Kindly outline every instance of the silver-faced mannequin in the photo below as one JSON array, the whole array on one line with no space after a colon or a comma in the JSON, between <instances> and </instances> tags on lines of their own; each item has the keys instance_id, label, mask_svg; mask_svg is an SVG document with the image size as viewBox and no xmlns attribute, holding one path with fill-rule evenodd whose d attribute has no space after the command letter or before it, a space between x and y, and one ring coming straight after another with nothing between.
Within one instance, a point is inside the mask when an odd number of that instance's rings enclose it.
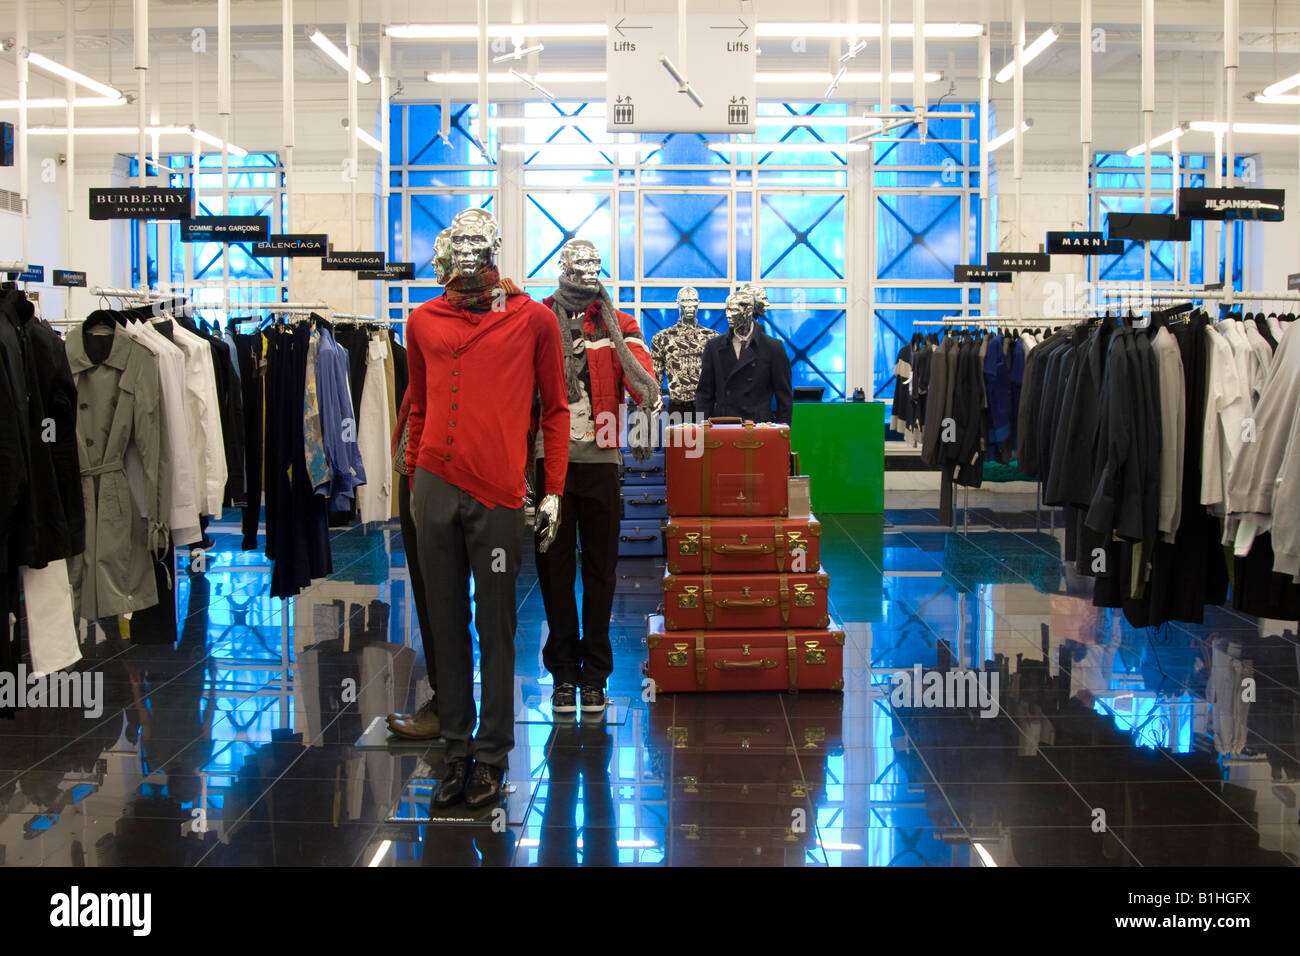
<instances>
[{"instance_id":1,"label":"silver-faced mannequin","mask_svg":"<svg viewBox=\"0 0 1300 956\"><path fill-rule=\"evenodd\" d=\"M751 333L754 323L755 302L750 295L737 291L728 296L725 303L725 310L729 326L736 336L743 338Z\"/></svg>"},{"instance_id":2,"label":"silver-faced mannequin","mask_svg":"<svg viewBox=\"0 0 1300 956\"><path fill-rule=\"evenodd\" d=\"M559 258L560 274L594 291L600 287L601 256L595 245L587 240L574 238L565 243L561 250Z\"/></svg>"},{"instance_id":3,"label":"silver-faced mannequin","mask_svg":"<svg viewBox=\"0 0 1300 956\"><path fill-rule=\"evenodd\" d=\"M451 254L451 227L447 227L439 233L434 242L434 253L432 259L432 263L438 283L444 285L454 273L454 265Z\"/></svg>"},{"instance_id":4,"label":"silver-faced mannequin","mask_svg":"<svg viewBox=\"0 0 1300 956\"><path fill-rule=\"evenodd\" d=\"M681 288L676 299L679 316L679 322L688 325L697 325L697 315L699 304L699 295L696 289L690 286Z\"/></svg>"},{"instance_id":5,"label":"silver-faced mannequin","mask_svg":"<svg viewBox=\"0 0 1300 956\"><path fill-rule=\"evenodd\" d=\"M760 318L764 316L768 307L768 301L766 292L764 288L752 283L745 283L738 287L737 292L748 296L754 303L753 313L755 318Z\"/></svg>"},{"instance_id":6,"label":"silver-faced mannequin","mask_svg":"<svg viewBox=\"0 0 1300 956\"><path fill-rule=\"evenodd\" d=\"M497 220L488 212L478 207L462 211L455 216L450 227L449 243L451 260L456 273L450 278L475 276L486 270L494 269L501 245ZM549 549L559 528L561 497L557 494L547 494L537 507L537 533L539 537L538 548L544 552Z\"/></svg>"}]
</instances>

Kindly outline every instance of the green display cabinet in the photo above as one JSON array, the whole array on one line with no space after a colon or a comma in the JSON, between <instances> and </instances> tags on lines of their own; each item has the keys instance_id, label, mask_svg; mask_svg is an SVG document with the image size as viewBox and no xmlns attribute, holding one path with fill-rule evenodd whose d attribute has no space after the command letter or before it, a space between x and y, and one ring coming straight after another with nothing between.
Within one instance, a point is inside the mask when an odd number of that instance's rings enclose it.
<instances>
[{"instance_id":1,"label":"green display cabinet","mask_svg":"<svg viewBox=\"0 0 1300 956\"><path fill-rule=\"evenodd\" d=\"M792 450L799 454L801 472L810 477L812 511L819 514L884 514L884 404L880 402L843 403L794 403L791 432Z\"/></svg>"}]
</instances>

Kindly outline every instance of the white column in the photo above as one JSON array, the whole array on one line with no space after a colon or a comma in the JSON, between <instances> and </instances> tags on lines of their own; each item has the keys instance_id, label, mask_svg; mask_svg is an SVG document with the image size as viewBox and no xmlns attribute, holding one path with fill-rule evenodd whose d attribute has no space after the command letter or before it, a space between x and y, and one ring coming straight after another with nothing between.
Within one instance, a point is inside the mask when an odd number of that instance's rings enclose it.
<instances>
[{"instance_id":1,"label":"white column","mask_svg":"<svg viewBox=\"0 0 1300 956\"><path fill-rule=\"evenodd\" d=\"M146 146L147 108L147 75L149 59L148 16L148 0L134 0L134 67L137 72L138 88L137 94L138 120L137 185L141 187L145 185L147 150ZM141 219L136 224L139 245L140 287L148 287L147 242L147 220Z\"/></svg>"},{"instance_id":2,"label":"white column","mask_svg":"<svg viewBox=\"0 0 1300 956\"><path fill-rule=\"evenodd\" d=\"M1234 123L1236 108L1235 104L1239 41L1238 0L1224 0L1224 67L1226 126L1225 133L1225 157L1226 161L1225 188L1235 188L1235 175ZM1225 233L1224 302L1229 305L1233 304L1235 291L1233 285L1235 224L1229 221L1224 224Z\"/></svg>"}]
</instances>

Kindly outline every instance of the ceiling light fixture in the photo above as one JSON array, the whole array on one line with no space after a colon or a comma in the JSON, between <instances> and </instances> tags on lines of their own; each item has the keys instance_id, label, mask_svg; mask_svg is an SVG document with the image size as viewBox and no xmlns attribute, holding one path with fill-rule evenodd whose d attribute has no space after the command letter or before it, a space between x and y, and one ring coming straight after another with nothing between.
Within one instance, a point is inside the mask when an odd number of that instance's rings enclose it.
<instances>
[{"instance_id":1,"label":"ceiling light fixture","mask_svg":"<svg viewBox=\"0 0 1300 956\"><path fill-rule=\"evenodd\" d=\"M1233 122L1233 133L1271 135L1300 135L1300 125L1294 124L1260 123L1256 122ZM1206 132L1218 134L1227 133L1227 122L1205 121L1195 121L1188 124L1191 130L1197 132Z\"/></svg>"},{"instance_id":2,"label":"ceiling light fixture","mask_svg":"<svg viewBox=\"0 0 1300 956\"><path fill-rule=\"evenodd\" d=\"M607 74L603 71L592 71L588 72L539 72L532 77L533 81L545 83L605 83ZM472 72L431 72L426 73L426 81L433 83L456 84L477 84L479 74ZM519 77L508 72L489 74L487 79L490 84L519 82Z\"/></svg>"},{"instance_id":3,"label":"ceiling light fixture","mask_svg":"<svg viewBox=\"0 0 1300 956\"><path fill-rule=\"evenodd\" d=\"M1300 85L1300 72L1291 76L1276 82L1264 88L1262 93L1267 96L1276 96L1294 88Z\"/></svg>"},{"instance_id":4,"label":"ceiling light fixture","mask_svg":"<svg viewBox=\"0 0 1300 956\"><path fill-rule=\"evenodd\" d=\"M823 97L824 100L829 100L838 87L841 80L847 73L847 67L841 66L833 78Z\"/></svg>"},{"instance_id":5,"label":"ceiling light fixture","mask_svg":"<svg viewBox=\"0 0 1300 956\"><path fill-rule=\"evenodd\" d=\"M836 38L848 39L861 38L878 38L882 36L881 24L877 23L861 23L857 24L822 22L760 22L754 26L757 36ZM981 35L983 28L980 24L959 22L955 23L925 23L922 34L927 38L944 39L976 38ZM891 24L891 38L911 38L914 34L913 22Z\"/></svg>"},{"instance_id":6,"label":"ceiling light fixture","mask_svg":"<svg viewBox=\"0 0 1300 956\"><path fill-rule=\"evenodd\" d=\"M307 34L310 40L332 60L346 72L349 70L349 62L347 54L336 45L323 33L317 27L307 27ZM371 83L371 75L358 65L357 70L357 81L365 85Z\"/></svg>"},{"instance_id":7,"label":"ceiling light fixture","mask_svg":"<svg viewBox=\"0 0 1300 956\"><path fill-rule=\"evenodd\" d=\"M113 107L127 105L128 101L123 95L115 98L105 97L74 97L73 104L76 109L88 108ZM27 103L28 109L53 109L64 108L68 105L66 98L56 97L52 98L28 98ZM19 105L18 100L14 99L0 100L0 109L16 109Z\"/></svg>"},{"instance_id":8,"label":"ceiling light fixture","mask_svg":"<svg viewBox=\"0 0 1300 956\"><path fill-rule=\"evenodd\" d=\"M664 148L664 143L644 141L618 142L585 141L583 142L563 142L518 143L502 144L500 150L511 152L561 152L566 151L587 153L594 152L652 152Z\"/></svg>"},{"instance_id":9,"label":"ceiling light fixture","mask_svg":"<svg viewBox=\"0 0 1300 956\"><path fill-rule=\"evenodd\" d=\"M859 40L844 54L840 57L839 62L842 64L854 58L864 51L868 45L865 40Z\"/></svg>"},{"instance_id":10,"label":"ceiling light fixture","mask_svg":"<svg viewBox=\"0 0 1300 956\"><path fill-rule=\"evenodd\" d=\"M374 136L361 127L357 127L357 137L359 141L364 143L376 151L382 154L383 150L382 142ZM345 130L350 128L348 119L346 117L342 119L342 125Z\"/></svg>"},{"instance_id":11,"label":"ceiling light fixture","mask_svg":"<svg viewBox=\"0 0 1300 956\"><path fill-rule=\"evenodd\" d=\"M522 82L542 95L549 100L555 100L556 98L554 94L531 78L513 69L508 72L511 76Z\"/></svg>"},{"instance_id":12,"label":"ceiling light fixture","mask_svg":"<svg viewBox=\"0 0 1300 956\"><path fill-rule=\"evenodd\" d=\"M765 84L788 83L829 83L833 78L831 73L814 71L758 71L755 76L757 82ZM841 82L879 84L882 76L878 71L872 72L849 71L844 74ZM912 84L914 76L912 71L890 73L890 84ZM929 83L936 82L943 78L941 73L927 71L924 75L924 82Z\"/></svg>"},{"instance_id":13,"label":"ceiling light fixture","mask_svg":"<svg viewBox=\"0 0 1300 956\"><path fill-rule=\"evenodd\" d=\"M1009 142L1014 138L1015 132L1014 128L1001 134L988 143L987 150L990 154ZM1021 133L1031 130L1033 124L1033 119L1025 119L1020 128Z\"/></svg>"},{"instance_id":14,"label":"ceiling light fixture","mask_svg":"<svg viewBox=\"0 0 1300 956\"><path fill-rule=\"evenodd\" d=\"M1300 94L1277 94L1269 95L1262 93L1251 93L1248 98L1253 102L1263 105L1284 105L1295 106L1300 105Z\"/></svg>"},{"instance_id":15,"label":"ceiling light fixture","mask_svg":"<svg viewBox=\"0 0 1300 956\"><path fill-rule=\"evenodd\" d=\"M1052 26L1024 49L1021 59L1023 68L1036 58L1061 36L1061 26ZM1014 76L1015 68L1014 56L997 74L995 78L998 83L1006 83Z\"/></svg>"},{"instance_id":16,"label":"ceiling light fixture","mask_svg":"<svg viewBox=\"0 0 1300 956\"><path fill-rule=\"evenodd\" d=\"M192 126L147 126L144 132L150 136L179 135L191 136L203 142L221 148L221 139ZM104 127L82 127L73 129L73 135L118 136L138 136L141 130L136 126ZM67 127L33 127L28 129L29 136L67 136ZM246 158L248 151L232 143L225 143L226 151L235 156Z\"/></svg>"},{"instance_id":17,"label":"ceiling light fixture","mask_svg":"<svg viewBox=\"0 0 1300 956\"><path fill-rule=\"evenodd\" d=\"M511 52L494 57L492 62L496 63L500 63L513 60L517 61L528 55L543 52L545 48L543 44L538 44L534 46L525 48L519 45Z\"/></svg>"},{"instance_id":18,"label":"ceiling light fixture","mask_svg":"<svg viewBox=\"0 0 1300 956\"><path fill-rule=\"evenodd\" d=\"M753 25L756 36L832 38L877 38L882 35L879 23L852 23L811 22L760 22ZM509 37L560 38L566 39L605 38L609 33L605 23L537 24L488 24L486 33L490 37ZM418 24L393 24L386 28L387 36L397 39L473 40L478 38L478 27L473 24ZM953 23L926 23L923 30L925 38L944 39L978 38L984 27L975 23L957 22ZM911 38L914 32L912 22L891 24L891 35L896 38Z\"/></svg>"},{"instance_id":19,"label":"ceiling light fixture","mask_svg":"<svg viewBox=\"0 0 1300 956\"><path fill-rule=\"evenodd\" d=\"M1155 137L1148 143L1139 144L1127 150L1126 155L1133 157L1144 154L1148 148L1154 150L1183 136L1188 130L1187 124L1183 124Z\"/></svg>"},{"instance_id":20,"label":"ceiling light fixture","mask_svg":"<svg viewBox=\"0 0 1300 956\"><path fill-rule=\"evenodd\" d=\"M859 152L867 149L866 145L851 143L816 143L802 142L798 143L778 142L709 142L705 145L713 151L734 153L739 152L794 153L835 152Z\"/></svg>"},{"instance_id":21,"label":"ceiling light fixture","mask_svg":"<svg viewBox=\"0 0 1300 956\"><path fill-rule=\"evenodd\" d=\"M64 78L93 91L108 99L125 99L121 91L37 53L28 51L27 56L28 64L44 72Z\"/></svg>"}]
</instances>

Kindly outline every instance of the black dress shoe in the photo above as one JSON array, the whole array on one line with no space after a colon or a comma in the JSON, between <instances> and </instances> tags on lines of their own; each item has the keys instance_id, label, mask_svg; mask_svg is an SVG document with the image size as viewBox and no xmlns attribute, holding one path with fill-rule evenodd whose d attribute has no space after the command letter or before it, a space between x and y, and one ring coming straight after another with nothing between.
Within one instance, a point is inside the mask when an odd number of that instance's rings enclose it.
<instances>
[{"instance_id":1,"label":"black dress shoe","mask_svg":"<svg viewBox=\"0 0 1300 956\"><path fill-rule=\"evenodd\" d=\"M465 801L467 808L476 809L485 806L499 798L503 790L504 769L479 763L475 765L471 781L465 791Z\"/></svg>"},{"instance_id":2,"label":"black dress shoe","mask_svg":"<svg viewBox=\"0 0 1300 956\"><path fill-rule=\"evenodd\" d=\"M439 788L432 801L434 808L439 809L446 809L460 802L466 796L466 789L470 776L470 762L468 758L454 758L448 761L447 769L440 783Z\"/></svg>"}]
</instances>

